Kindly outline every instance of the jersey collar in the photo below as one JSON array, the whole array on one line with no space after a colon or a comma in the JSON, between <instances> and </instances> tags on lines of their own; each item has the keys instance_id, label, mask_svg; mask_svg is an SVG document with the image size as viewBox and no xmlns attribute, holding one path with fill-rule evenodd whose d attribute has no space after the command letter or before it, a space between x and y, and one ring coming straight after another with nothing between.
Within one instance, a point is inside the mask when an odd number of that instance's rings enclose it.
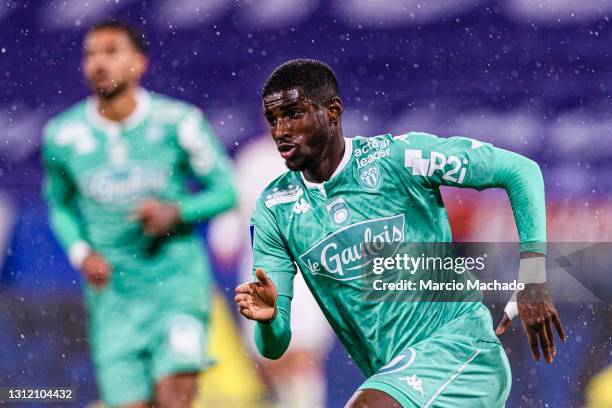
<instances>
[{"instance_id":1,"label":"jersey collar","mask_svg":"<svg viewBox=\"0 0 612 408\"><path fill-rule=\"evenodd\" d=\"M125 119L121 122L112 121L106 118L99 113L98 108L99 100L97 96L92 96L87 99L87 115L91 122L97 127L103 130L112 132L117 131L121 127L127 130L139 125L145 118L150 111L151 101L151 96L144 88L138 88L135 94L136 102L136 109Z\"/></svg>"},{"instance_id":2,"label":"jersey collar","mask_svg":"<svg viewBox=\"0 0 612 408\"><path fill-rule=\"evenodd\" d=\"M343 170L349 162L352 156L352 139L344 137L345 147L343 156L339 164L328 181L321 183L316 183L308 181L304 176L303 172L300 172L300 175L304 184L308 188L317 188L325 194L324 185L325 183L329 182Z\"/></svg>"}]
</instances>

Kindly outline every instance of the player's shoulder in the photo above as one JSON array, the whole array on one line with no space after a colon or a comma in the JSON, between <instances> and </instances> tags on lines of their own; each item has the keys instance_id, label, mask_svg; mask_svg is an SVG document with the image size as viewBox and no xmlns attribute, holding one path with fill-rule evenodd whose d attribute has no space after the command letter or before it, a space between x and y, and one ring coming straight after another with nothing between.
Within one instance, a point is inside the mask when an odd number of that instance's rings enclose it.
<instances>
[{"instance_id":1,"label":"player's shoulder","mask_svg":"<svg viewBox=\"0 0 612 408\"><path fill-rule=\"evenodd\" d=\"M257 207L270 209L271 210L279 205L292 203L298 200L304 193L299 173L289 170L276 178L264 188L258 199Z\"/></svg>"},{"instance_id":2,"label":"player's shoulder","mask_svg":"<svg viewBox=\"0 0 612 408\"><path fill-rule=\"evenodd\" d=\"M364 168L375 163L386 163L393 164L403 160L404 154L406 149L414 148L419 145L438 139L437 136L422 132L410 132L397 135L390 133L366 137L362 136L357 136L352 139L353 156L359 168Z\"/></svg>"},{"instance_id":3,"label":"player's shoulder","mask_svg":"<svg viewBox=\"0 0 612 408\"><path fill-rule=\"evenodd\" d=\"M157 122L173 123L177 123L189 117L202 115L198 107L188 102L159 93L149 91L151 98L151 115Z\"/></svg>"},{"instance_id":4,"label":"player's shoulder","mask_svg":"<svg viewBox=\"0 0 612 408\"><path fill-rule=\"evenodd\" d=\"M369 136L362 136L358 135L351 139L354 151L359 148L363 148L365 146L377 146L380 144L385 144L394 137L389 133L384 134Z\"/></svg>"},{"instance_id":5,"label":"player's shoulder","mask_svg":"<svg viewBox=\"0 0 612 408\"><path fill-rule=\"evenodd\" d=\"M51 118L45 125L43 129L43 145L47 146L55 144L62 144L61 139L66 137L61 136L64 135L79 134L88 131L88 127L86 114L87 104L87 98L73 105Z\"/></svg>"},{"instance_id":6,"label":"player's shoulder","mask_svg":"<svg viewBox=\"0 0 612 408\"><path fill-rule=\"evenodd\" d=\"M358 141L354 149L354 154L357 158L361 155L371 155L376 151L378 156L387 158L392 161L402 159L407 154L415 154L422 150L430 150L438 148L449 149L457 149L476 148L490 144L473 139L461 136L441 137L431 133L419 131L412 131L396 135L388 134L366 138L354 138Z\"/></svg>"},{"instance_id":7,"label":"player's shoulder","mask_svg":"<svg viewBox=\"0 0 612 408\"><path fill-rule=\"evenodd\" d=\"M434 143L440 140L440 137L431 133L420 131L411 131L401 134L392 136L392 142L394 146L403 147L412 145L414 146L422 144L427 144Z\"/></svg>"},{"instance_id":8,"label":"player's shoulder","mask_svg":"<svg viewBox=\"0 0 612 408\"><path fill-rule=\"evenodd\" d=\"M423 132L415 132L414 131L395 135L390 133L367 137L358 136L352 139L353 149L353 156L360 173L360 177L366 178L377 171L388 173L395 177L399 176L404 173L401 171L406 167L408 162L413 160L413 157L422 157L424 151L429 151L444 143L448 139L440 138L434 134ZM372 166L376 167L379 170L371 169Z\"/></svg>"},{"instance_id":9,"label":"player's shoulder","mask_svg":"<svg viewBox=\"0 0 612 408\"><path fill-rule=\"evenodd\" d=\"M395 137L394 138L395 143L404 146L409 149L429 148L438 145L444 145L451 148L456 147L462 147L477 148L483 146L489 146L491 144L467 137L461 136L453 136L443 137L430 133L419 131L412 131Z\"/></svg>"},{"instance_id":10,"label":"player's shoulder","mask_svg":"<svg viewBox=\"0 0 612 408\"><path fill-rule=\"evenodd\" d=\"M426 144L441 140L439 137L431 133L410 131L406 133L395 135L391 133L384 134L366 137L362 136L357 136L352 139L353 143L353 151L355 156L358 157L382 150L399 148L400 149L411 144Z\"/></svg>"}]
</instances>

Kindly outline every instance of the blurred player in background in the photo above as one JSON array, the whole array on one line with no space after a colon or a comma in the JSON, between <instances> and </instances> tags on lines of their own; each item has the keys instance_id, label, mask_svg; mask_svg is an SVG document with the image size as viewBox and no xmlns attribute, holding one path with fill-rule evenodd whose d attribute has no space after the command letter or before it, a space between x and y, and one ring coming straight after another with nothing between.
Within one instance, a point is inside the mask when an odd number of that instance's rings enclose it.
<instances>
[{"instance_id":1,"label":"blurred player in background","mask_svg":"<svg viewBox=\"0 0 612 408\"><path fill-rule=\"evenodd\" d=\"M235 299L242 315L257 322L254 335L258 350L268 358L280 358L291 340L290 309L296 264L332 327L367 379L349 401L346 407L504 407L512 383L507 357L493 330L491 314L480 301L444 302L433 292L407 292L410 301L365 301L363 279L371 272L363 258L381 243L424 242L450 242L451 232L439 187L443 185L481 189L498 187L507 190L521 241L519 281L526 284L498 327L498 335L506 331L514 314L519 313L535 360L540 360L540 349L550 364L556 353L553 330L565 341L565 334L545 281L544 259L546 235L546 221L543 180L538 165L527 158L469 138L457 137L445 139L428 134L412 132L395 138L390 135L344 139L341 123L343 108L336 76L326 64L311 60L294 60L281 65L270 75L263 88L264 109L273 140L289 171L273 181L261 194L252 217L254 265L257 281L238 286Z\"/></svg>"},{"instance_id":2,"label":"blurred player in background","mask_svg":"<svg viewBox=\"0 0 612 408\"><path fill-rule=\"evenodd\" d=\"M258 353L253 353L273 386L278 406L282 408L303 408L324 407L326 390L324 374L324 358L333 342L333 333L305 284L299 273L294 279L293 317L291 329L293 334L293 341L281 361L258 358ZM254 139L239 150L235 157L236 177L239 196L240 209L223 215L215 219L209 227L209 240L211 251L226 263L238 262L240 282L250 281L252 277L252 260L251 239L248 233L250 218L260 193L268 184L286 170L284 162L275 150L274 142L267 134ZM255 322L243 319L245 333L252 333ZM250 340L249 345L251 350L257 350ZM252 339L250 334L245 338Z\"/></svg>"},{"instance_id":3,"label":"blurred player in background","mask_svg":"<svg viewBox=\"0 0 612 408\"><path fill-rule=\"evenodd\" d=\"M197 373L211 363L205 354L211 283L208 262L201 239L195 233L194 222L210 218L235 206L236 198L227 158L199 110L194 106L149 92L138 85L148 66L144 39L133 27L114 21L96 24L85 36L82 68L93 95L51 120L44 130L43 158L46 171L45 195L48 201L52 226L74 267L80 269L87 283L85 290L91 348L101 395L104 402L113 407L189 407L195 395ZM199 193L190 193L187 182L192 176L203 188Z\"/></svg>"}]
</instances>

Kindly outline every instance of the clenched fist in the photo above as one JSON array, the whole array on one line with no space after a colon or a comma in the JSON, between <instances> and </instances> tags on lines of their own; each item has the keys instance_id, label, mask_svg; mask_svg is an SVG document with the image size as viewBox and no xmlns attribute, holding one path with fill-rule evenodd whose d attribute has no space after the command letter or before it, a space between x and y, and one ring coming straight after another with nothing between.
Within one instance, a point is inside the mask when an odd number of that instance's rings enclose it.
<instances>
[{"instance_id":1,"label":"clenched fist","mask_svg":"<svg viewBox=\"0 0 612 408\"><path fill-rule=\"evenodd\" d=\"M160 201L156 199L147 199L138 206L135 211L134 218L141 223L144 234L151 236L161 236L173 233L180 222L180 213L176 205Z\"/></svg>"},{"instance_id":2,"label":"clenched fist","mask_svg":"<svg viewBox=\"0 0 612 408\"><path fill-rule=\"evenodd\" d=\"M107 284L111 274L111 268L104 258L95 252L90 252L84 259L80 268L85 279L93 286L97 289L101 289Z\"/></svg>"}]
</instances>

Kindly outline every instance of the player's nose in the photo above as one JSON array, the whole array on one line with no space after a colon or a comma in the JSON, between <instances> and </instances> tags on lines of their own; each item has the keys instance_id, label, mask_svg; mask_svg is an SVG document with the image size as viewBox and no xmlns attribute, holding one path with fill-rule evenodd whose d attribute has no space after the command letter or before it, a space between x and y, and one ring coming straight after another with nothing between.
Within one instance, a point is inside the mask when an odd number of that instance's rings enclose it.
<instances>
[{"instance_id":1,"label":"player's nose","mask_svg":"<svg viewBox=\"0 0 612 408\"><path fill-rule=\"evenodd\" d=\"M278 119L273 129L273 135L274 139L278 142L286 141L291 139L291 128L286 120L282 119Z\"/></svg>"}]
</instances>

